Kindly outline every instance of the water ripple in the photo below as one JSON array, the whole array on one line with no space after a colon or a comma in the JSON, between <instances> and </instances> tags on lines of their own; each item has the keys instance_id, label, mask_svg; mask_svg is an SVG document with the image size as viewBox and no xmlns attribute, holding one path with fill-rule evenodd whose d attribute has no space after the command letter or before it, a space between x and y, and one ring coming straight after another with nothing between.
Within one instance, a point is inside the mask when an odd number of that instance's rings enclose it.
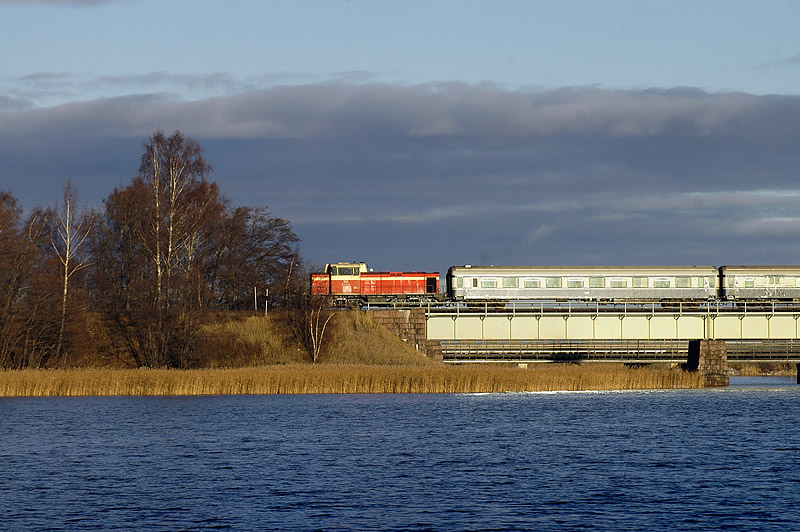
<instances>
[{"instance_id":1,"label":"water ripple","mask_svg":"<svg viewBox=\"0 0 800 532\"><path fill-rule=\"evenodd\" d=\"M0 424L0 530L324 530L328 531L507 530L652 530L657 528L691 530L789 530L800 520L796 503L800 493L800 387L751 381L725 390L577 394L394 395L0 399Z\"/></svg>"}]
</instances>

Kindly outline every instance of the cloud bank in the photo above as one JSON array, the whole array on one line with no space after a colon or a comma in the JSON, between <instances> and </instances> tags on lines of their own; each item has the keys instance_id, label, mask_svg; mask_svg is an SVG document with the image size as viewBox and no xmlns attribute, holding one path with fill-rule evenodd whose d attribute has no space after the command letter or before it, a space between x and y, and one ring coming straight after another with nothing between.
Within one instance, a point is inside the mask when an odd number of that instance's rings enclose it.
<instances>
[{"instance_id":1,"label":"cloud bank","mask_svg":"<svg viewBox=\"0 0 800 532\"><path fill-rule=\"evenodd\" d=\"M317 261L365 259L379 268L442 269L457 263L554 264L800 262L800 250L795 252L800 205L800 97L706 92L689 87L619 90L596 87L531 88L511 89L492 84L436 83L405 85L372 82L368 73L350 73L328 82L303 82L301 75L240 79L223 74L186 76L157 73L141 77L104 78L100 83L132 89L128 95L85 99L48 107L37 106L43 93L80 92L81 76L42 74L15 81L16 92L0 98L0 174L4 186L27 203L52 203L66 178L70 178L93 204L136 173L141 144L155 129L180 130L203 143L222 189L240 203L270 205L274 212L291 219L304 240L304 252ZM170 86L194 87L217 96L186 101Z\"/></svg>"}]
</instances>

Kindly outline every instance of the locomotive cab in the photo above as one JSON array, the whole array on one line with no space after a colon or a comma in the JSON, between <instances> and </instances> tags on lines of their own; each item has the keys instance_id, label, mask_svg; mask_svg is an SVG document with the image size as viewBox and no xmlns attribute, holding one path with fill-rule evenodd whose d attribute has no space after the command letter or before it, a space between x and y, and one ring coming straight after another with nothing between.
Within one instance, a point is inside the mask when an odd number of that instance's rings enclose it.
<instances>
[{"instance_id":1,"label":"locomotive cab","mask_svg":"<svg viewBox=\"0 0 800 532\"><path fill-rule=\"evenodd\" d=\"M357 295L361 293L361 274L368 272L367 263L360 262L358 263L339 263L326 265L326 272L329 276L331 293L345 295Z\"/></svg>"}]
</instances>

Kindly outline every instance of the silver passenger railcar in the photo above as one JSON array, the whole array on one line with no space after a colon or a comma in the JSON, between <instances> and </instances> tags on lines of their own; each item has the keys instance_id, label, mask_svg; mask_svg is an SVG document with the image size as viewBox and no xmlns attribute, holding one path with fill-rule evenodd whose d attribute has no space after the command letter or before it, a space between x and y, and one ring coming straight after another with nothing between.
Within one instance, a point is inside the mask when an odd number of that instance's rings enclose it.
<instances>
[{"instance_id":1,"label":"silver passenger railcar","mask_svg":"<svg viewBox=\"0 0 800 532\"><path fill-rule=\"evenodd\" d=\"M467 265L449 267L446 280L448 297L458 300L535 300L588 301L652 301L713 300L719 296L719 270L713 266L476 266Z\"/></svg>"},{"instance_id":2,"label":"silver passenger railcar","mask_svg":"<svg viewBox=\"0 0 800 532\"><path fill-rule=\"evenodd\" d=\"M739 300L762 300L789 301L800 300L800 266L721 266L720 271L723 298L730 301Z\"/></svg>"}]
</instances>

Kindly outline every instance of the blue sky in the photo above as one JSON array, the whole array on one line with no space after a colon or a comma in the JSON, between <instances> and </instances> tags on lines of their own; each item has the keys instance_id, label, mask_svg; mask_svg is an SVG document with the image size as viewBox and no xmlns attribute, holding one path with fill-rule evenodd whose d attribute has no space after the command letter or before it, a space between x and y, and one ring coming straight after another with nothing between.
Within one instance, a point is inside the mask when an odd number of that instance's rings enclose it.
<instances>
[{"instance_id":1,"label":"blue sky","mask_svg":"<svg viewBox=\"0 0 800 532\"><path fill-rule=\"evenodd\" d=\"M560 1L502 0L495 1L333 0L200 0L16 1L0 0L4 81L43 72L120 80L117 84L100 81L83 95L106 95L147 86L143 76L161 71L176 76L174 89L186 97L206 96L199 81L193 86L177 83L177 76L227 75L241 84L300 83L352 77L411 84L433 81L493 82L513 87L591 85L621 88L692 86L712 91L730 90L754 93L794 93L800 81L800 54L796 29L800 6L796 1ZM232 85L207 86L207 93L222 93Z\"/></svg>"},{"instance_id":2,"label":"blue sky","mask_svg":"<svg viewBox=\"0 0 800 532\"><path fill-rule=\"evenodd\" d=\"M800 149L800 36L800 1L454 1L330 0L264 1L180 0L0 1L0 188L10 191L27 206L53 204L65 179L71 179L92 206L135 175L142 143L155 129L180 130L203 143L222 189L236 203L264 205L292 221L303 241L302 250L313 262L359 259L381 269L445 269L452 264L669 264L800 263Z\"/></svg>"}]
</instances>

